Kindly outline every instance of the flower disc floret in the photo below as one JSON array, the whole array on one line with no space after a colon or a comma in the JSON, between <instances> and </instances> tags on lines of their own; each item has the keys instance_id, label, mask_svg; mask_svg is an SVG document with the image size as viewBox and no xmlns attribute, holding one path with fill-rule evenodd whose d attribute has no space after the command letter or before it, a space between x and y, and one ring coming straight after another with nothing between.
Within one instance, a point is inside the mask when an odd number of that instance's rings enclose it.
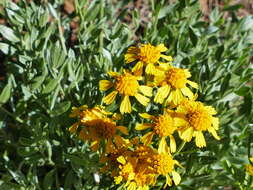
<instances>
[{"instance_id":1,"label":"flower disc floret","mask_svg":"<svg viewBox=\"0 0 253 190\"><path fill-rule=\"evenodd\" d=\"M173 118L167 114L165 115L161 115L155 119L154 124L154 125L153 129L155 133L161 137L166 137L173 134L176 129L176 127L174 125Z\"/></svg>"},{"instance_id":2,"label":"flower disc floret","mask_svg":"<svg viewBox=\"0 0 253 190\"><path fill-rule=\"evenodd\" d=\"M158 87L157 93L154 100L157 103L163 104L165 102L164 101L169 104L177 105L186 97L187 97L192 100L196 97L194 95L192 92L188 87L187 85L189 85L193 87L193 88L197 88L199 86L195 83L187 79L192 76L191 75L189 71L186 69L176 68L171 66L163 70L165 71L160 74L155 76L154 81L155 86L159 86Z\"/></svg>"},{"instance_id":3,"label":"flower disc floret","mask_svg":"<svg viewBox=\"0 0 253 190\"><path fill-rule=\"evenodd\" d=\"M128 73L125 74L120 76L116 78L115 88L121 95L134 96L138 91L139 85L138 81L138 77L135 76Z\"/></svg>"},{"instance_id":4,"label":"flower disc floret","mask_svg":"<svg viewBox=\"0 0 253 190\"><path fill-rule=\"evenodd\" d=\"M169 69L166 73L166 78L167 82L171 85L171 87L175 89L179 89L184 88L187 82L187 76L185 70L178 68L173 68Z\"/></svg>"},{"instance_id":5,"label":"flower disc floret","mask_svg":"<svg viewBox=\"0 0 253 190\"><path fill-rule=\"evenodd\" d=\"M174 164L175 164L174 160L173 160L171 155L167 154L157 154L152 157L152 162L151 166L155 173L161 175L165 175L172 172L174 168Z\"/></svg>"},{"instance_id":6,"label":"flower disc floret","mask_svg":"<svg viewBox=\"0 0 253 190\"><path fill-rule=\"evenodd\" d=\"M123 74L121 74L113 72L108 72L108 74L116 80L112 82L108 80L100 80L99 87L101 91L106 91L111 88L115 89L105 97L103 98L103 102L108 105L112 103L115 99L118 93L122 98L120 106L120 111L122 114L126 113L130 113L132 110L131 103L129 97L134 96L142 105L147 106L150 100L151 99L147 98L152 96L152 88L148 86L143 85L139 85L139 80L142 80L142 77L133 75L125 70Z\"/></svg>"},{"instance_id":7,"label":"flower disc floret","mask_svg":"<svg viewBox=\"0 0 253 190\"><path fill-rule=\"evenodd\" d=\"M115 135L116 131L116 126L115 122L113 122L108 119L94 119L86 124L86 125L91 127L90 130L94 131L95 135L99 138L103 138L107 139L111 138Z\"/></svg>"},{"instance_id":8,"label":"flower disc floret","mask_svg":"<svg viewBox=\"0 0 253 190\"><path fill-rule=\"evenodd\" d=\"M216 130L218 130L219 121L218 118L214 117L216 113L215 109L210 106L204 106L202 102L197 101L185 100L178 106L176 110L176 114L179 116L176 120L176 124L179 128L179 134L182 139L187 142L191 141L192 137L195 137L196 146L201 147L199 148L204 147L206 146L206 142L204 137L203 132L207 131L212 134L212 135L215 139L219 140L220 138L217 134Z\"/></svg>"},{"instance_id":9,"label":"flower disc floret","mask_svg":"<svg viewBox=\"0 0 253 190\"><path fill-rule=\"evenodd\" d=\"M200 131L205 131L209 128L208 127L212 125L212 119L211 115L207 112L200 111L197 111L187 114L187 117L190 125L194 127L195 130Z\"/></svg>"},{"instance_id":10,"label":"flower disc floret","mask_svg":"<svg viewBox=\"0 0 253 190\"><path fill-rule=\"evenodd\" d=\"M169 62L173 61L171 56L167 56L161 53L167 51L167 48L163 45L165 44L160 44L156 46L154 46L148 43L149 44L141 44L137 47L133 46L129 47L125 56L125 61L127 64L136 61L136 63L132 70L134 72L138 75L142 75L143 69L144 67L145 69L145 73L153 75L159 73L159 65L167 65L169 64L160 62L160 58L162 58L167 61Z\"/></svg>"}]
</instances>

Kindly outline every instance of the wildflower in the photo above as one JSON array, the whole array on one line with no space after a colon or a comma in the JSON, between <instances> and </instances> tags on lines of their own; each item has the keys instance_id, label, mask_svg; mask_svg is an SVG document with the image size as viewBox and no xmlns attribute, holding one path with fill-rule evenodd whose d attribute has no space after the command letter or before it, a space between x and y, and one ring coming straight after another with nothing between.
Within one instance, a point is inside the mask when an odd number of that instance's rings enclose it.
<instances>
[{"instance_id":1,"label":"wildflower","mask_svg":"<svg viewBox=\"0 0 253 190\"><path fill-rule=\"evenodd\" d=\"M163 72L159 75L156 75L154 79L154 83L159 87L156 95L154 99L155 102L158 103L162 104L166 98L166 103L174 103L172 104L177 105L185 98L183 97L187 97L190 99L194 99L194 96L190 89L187 86L187 84L193 87L193 88L197 88L199 86L195 83L187 79L192 76L191 75L189 71L186 69L177 68L173 67L168 67L170 68Z\"/></svg>"},{"instance_id":2,"label":"wildflower","mask_svg":"<svg viewBox=\"0 0 253 190\"><path fill-rule=\"evenodd\" d=\"M93 151L97 151L99 147L102 140L104 140L106 144L105 151L107 153L113 152L115 145L114 147L113 141L119 147L123 146L125 142L123 138L119 135L118 136L117 131L119 131L124 134L128 136L128 132L126 127L122 126L117 126L116 123L109 118L99 118L97 119L93 119L85 122L85 126L81 131L79 135L79 136L82 140L86 140L91 141L91 148Z\"/></svg>"},{"instance_id":3,"label":"wildflower","mask_svg":"<svg viewBox=\"0 0 253 190\"><path fill-rule=\"evenodd\" d=\"M250 158L251 164L246 164L246 165L245 168L246 166L246 171L249 175L253 176L253 164L252 166L253 161L253 157Z\"/></svg>"},{"instance_id":4,"label":"wildflower","mask_svg":"<svg viewBox=\"0 0 253 190\"><path fill-rule=\"evenodd\" d=\"M161 53L167 51L167 48L163 45L165 44L160 44L156 46L152 46L152 45L148 43L149 44L142 44L138 47L134 47L134 46L129 47L126 54L125 55L125 59L126 63L131 63L135 61L137 61L137 62L133 68L132 71L141 75L143 71L143 67L146 67L145 71L147 74L151 74L153 75L157 73L157 70L156 65L160 64L164 64L163 63L159 61L161 57L162 58L169 62L173 61L171 56L167 56Z\"/></svg>"},{"instance_id":5,"label":"wildflower","mask_svg":"<svg viewBox=\"0 0 253 190\"><path fill-rule=\"evenodd\" d=\"M175 160L173 160L172 156L169 154L162 153L160 154L155 154L153 155L151 164L149 167L157 176L162 175L166 177L166 181L165 188L167 185L172 186L172 181L170 176L172 176L173 182L174 180L175 185L177 185L180 183L181 179L180 175L174 170L174 166L180 164Z\"/></svg>"},{"instance_id":6,"label":"wildflower","mask_svg":"<svg viewBox=\"0 0 253 190\"><path fill-rule=\"evenodd\" d=\"M176 125L180 126L179 133L180 137L185 141L187 142L191 141L192 137L195 137L195 140L196 146L201 148L206 146L206 142L204 137L203 134L204 131L207 131L212 134L212 135L215 139L220 140L220 137L217 135L216 130L218 130L219 121L218 118L214 117L216 113L215 109L213 107L209 106L204 106L202 102L197 101L185 100L177 107L176 112L178 114L179 118L175 119Z\"/></svg>"},{"instance_id":7,"label":"wildflower","mask_svg":"<svg viewBox=\"0 0 253 190\"><path fill-rule=\"evenodd\" d=\"M144 130L152 127L152 131L143 136L141 140L146 145L150 144L154 135L158 135L160 138L159 146L158 151L160 152L164 152L164 153L168 152L168 147L166 142L166 138L169 137L170 141L170 151L175 153L176 149L176 143L173 134L177 129L177 127L174 123L174 120L170 112L165 112L163 115L155 116L150 115L146 113L142 114L139 115L144 118L149 119L153 122L151 123L136 124L136 130Z\"/></svg>"},{"instance_id":8,"label":"wildflower","mask_svg":"<svg viewBox=\"0 0 253 190\"><path fill-rule=\"evenodd\" d=\"M103 172L103 173L107 171L112 170L111 172L111 176L114 177L115 177L117 173L117 169L119 166L119 162L117 160L118 157L123 156L125 157L130 155L132 153L127 149L129 145L130 147L131 145L127 143L127 146L123 146L119 148L117 147L113 147L113 151L112 151L108 154L102 154L100 158L100 163L104 164L104 167L101 168L101 172ZM128 140L127 138L126 142L127 140Z\"/></svg>"},{"instance_id":9,"label":"wildflower","mask_svg":"<svg viewBox=\"0 0 253 190\"><path fill-rule=\"evenodd\" d=\"M132 111L131 104L129 97L134 96L142 105L147 106L150 100L147 98L152 96L152 88L144 85L139 85L138 81L142 79L143 78L139 76L135 76L126 71L121 75L115 72L108 72L108 74L112 77L117 79L113 82L106 80L100 80L99 87L101 91L105 91L111 88L115 89L109 94L107 96L103 98L103 102L108 105L112 103L115 99L118 93L122 98L122 100L120 106L120 111L123 115L125 113L129 113Z\"/></svg>"},{"instance_id":10,"label":"wildflower","mask_svg":"<svg viewBox=\"0 0 253 190\"><path fill-rule=\"evenodd\" d=\"M149 189L149 185L153 185L155 181L155 175L150 173L146 173L146 171L148 167L145 163L140 163L137 158L133 156L129 157L125 157L121 156L117 159L120 164L119 169L120 169L119 174L119 176L114 177L114 180L116 184L120 184L123 180L126 181L125 186L127 190L147 190Z\"/></svg>"},{"instance_id":11,"label":"wildflower","mask_svg":"<svg viewBox=\"0 0 253 190\"><path fill-rule=\"evenodd\" d=\"M69 129L70 132L75 133L80 125L85 124L85 122L95 119L102 118L107 117L105 116L112 114L109 112L105 111L104 107L100 106L96 106L92 108L88 108L87 104L82 106L78 107L72 107L72 110L69 116L71 118L78 118L78 122L74 123Z\"/></svg>"}]
</instances>

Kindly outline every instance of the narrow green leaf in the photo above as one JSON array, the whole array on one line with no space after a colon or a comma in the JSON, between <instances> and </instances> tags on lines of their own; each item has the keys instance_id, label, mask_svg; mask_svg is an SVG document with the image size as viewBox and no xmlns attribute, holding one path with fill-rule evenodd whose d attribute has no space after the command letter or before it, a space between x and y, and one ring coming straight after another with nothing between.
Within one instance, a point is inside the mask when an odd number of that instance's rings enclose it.
<instances>
[{"instance_id":1,"label":"narrow green leaf","mask_svg":"<svg viewBox=\"0 0 253 190\"><path fill-rule=\"evenodd\" d=\"M5 86L0 95L0 104L4 104L5 103L9 100L11 93L12 86L10 81L7 82L9 83Z\"/></svg>"},{"instance_id":2,"label":"narrow green leaf","mask_svg":"<svg viewBox=\"0 0 253 190\"><path fill-rule=\"evenodd\" d=\"M57 84L59 84L60 80L59 78L55 79L49 79L51 80L47 83L42 92L42 94L50 93L52 91L56 88Z\"/></svg>"},{"instance_id":3,"label":"narrow green leaf","mask_svg":"<svg viewBox=\"0 0 253 190\"><path fill-rule=\"evenodd\" d=\"M51 113L52 116L56 116L60 115L64 113L70 108L71 104L71 102L69 101L64 101L66 102L62 102L57 105L56 106Z\"/></svg>"},{"instance_id":4,"label":"narrow green leaf","mask_svg":"<svg viewBox=\"0 0 253 190\"><path fill-rule=\"evenodd\" d=\"M54 180L54 177L53 177L55 173L55 169L52 170L46 174L45 178L44 176L43 185L43 189L48 190L52 189L52 185Z\"/></svg>"},{"instance_id":5,"label":"narrow green leaf","mask_svg":"<svg viewBox=\"0 0 253 190\"><path fill-rule=\"evenodd\" d=\"M15 35L13 30L10 28L6 26L2 25L0 25L0 32L4 38L12 42L19 42L19 38Z\"/></svg>"}]
</instances>

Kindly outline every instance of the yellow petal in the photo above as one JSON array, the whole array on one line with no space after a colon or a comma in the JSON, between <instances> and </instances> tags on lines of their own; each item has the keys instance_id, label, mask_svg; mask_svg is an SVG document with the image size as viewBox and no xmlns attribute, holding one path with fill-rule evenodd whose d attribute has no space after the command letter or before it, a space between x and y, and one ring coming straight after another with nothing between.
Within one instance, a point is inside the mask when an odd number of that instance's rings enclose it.
<instances>
[{"instance_id":1,"label":"yellow petal","mask_svg":"<svg viewBox=\"0 0 253 190\"><path fill-rule=\"evenodd\" d=\"M119 76L119 73L111 71L110 71L106 73L112 77L116 77Z\"/></svg>"},{"instance_id":2,"label":"yellow petal","mask_svg":"<svg viewBox=\"0 0 253 190\"><path fill-rule=\"evenodd\" d=\"M170 56L168 56L161 54L161 57L167 61L170 62L174 61L172 60L174 59Z\"/></svg>"},{"instance_id":3,"label":"yellow petal","mask_svg":"<svg viewBox=\"0 0 253 190\"><path fill-rule=\"evenodd\" d=\"M100 142L98 141L93 141L91 144L91 150L93 151L97 151L99 147Z\"/></svg>"},{"instance_id":4,"label":"yellow petal","mask_svg":"<svg viewBox=\"0 0 253 190\"><path fill-rule=\"evenodd\" d=\"M196 131L195 134L195 140L196 146L200 148L205 147L206 147L206 142L202 132L200 131Z\"/></svg>"},{"instance_id":5,"label":"yellow petal","mask_svg":"<svg viewBox=\"0 0 253 190\"><path fill-rule=\"evenodd\" d=\"M148 132L148 133L144 135L141 139L141 142L145 145L149 145L151 143L154 133L152 132Z\"/></svg>"},{"instance_id":6,"label":"yellow petal","mask_svg":"<svg viewBox=\"0 0 253 190\"><path fill-rule=\"evenodd\" d=\"M181 179L180 175L175 171L172 171L172 174L173 180L176 186L177 185L180 183Z\"/></svg>"},{"instance_id":7,"label":"yellow petal","mask_svg":"<svg viewBox=\"0 0 253 190\"><path fill-rule=\"evenodd\" d=\"M212 123L215 130L218 130L219 126L219 119L215 117L212 117Z\"/></svg>"},{"instance_id":8,"label":"yellow petal","mask_svg":"<svg viewBox=\"0 0 253 190\"><path fill-rule=\"evenodd\" d=\"M193 134L193 129L194 128L190 127L189 128L182 132L181 138L185 141L188 142L190 142L192 138Z\"/></svg>"},{"instance_id":9,"label":"yellow petal","mask_svg":"<svg viewBox=\"0 0 253 190\"><path fill-rule=\"evenodd\" d=\"M164 101L164 100L168 95L170 91L170 86L166 85L164 86L159 88L156 95L154 99L155 102L158 103L162 104Z\"/></svg>"},{"instance_id":10,"label":"yellow petal","mask_svg":"<svg viewBox=\"0 0 253 190\"><path fill-rule=\"evenodd\" d=\"M156 49L161 52L163 52L167 51L167 48L163 45L165 44L160 44L156 46Z\"/></svg>"},{"instance_id":11,"label":"yellow petal","mask_svg":"<svg viewBox=\"0 0 253 190\"><path fill-rule=\"evenodd\" d=\"M171 134L170 139L170 147L171 153L177 152L176 151L176 143L174 138Z\"/></svg>"},{"instance_id":12,"label":"yellow petal","mask_svg":"<svg viewBox=\"0 0 253 190\"><path fill-rule=\"evenodd\" d=\"M105 91L109 89L113 86L113 83L111 81L105 80L100 80L99 83L99 90L101 91Z\"/></svg>"},{"instance_id":13,"label":"yellow petal","mask_svg":"<svg viewBox=\"0 0 253 190\"><path fill-rule=\"evenodd\" d=\"M198 84L194 82L187 80L187 83L194 88L198 89L196 88L198 88Z\"/></svg>"},{"instance_id":14,"label":"yellow petal","mask_svg":"<svg viewBox=\"0 0 253 190\"><path fill-rule=\"evenodd\" d=\"M216 140L220 140L220 138L217 134L216 130L212 127L211 127L209 128L208 129L208 130Z\"/></svg>"},{"instance_id":15,"label":"yellow petal","mask_svg":"<svg viewBox=\"0 0 253 190\"><path fill-rule=\"evenodd\" d=\"M166 175L166 182L165 186L168 186L166 185L171 186L172 186L172 181L170 177L168 176L170 175Z\"/></svg>"},{"instance_id":16,"label":"yellow petal","mask_svg":"<svg viewBox=\"0 0 253 190\"><path fill-rule=\"evenodd\" d=\"M128 135L128 129L124 126L117 126L116 128L122 132L123 134Z\"/></svg>"},{"instance_id":17,"label":"yellow petal","mask_svg":"<svg viewBox=\"0 0 253 190\"><path fill-rule=\"evenodd\" d=\"M136 59L136 55L132 54L125 54L125 63L131 63L135 61Z\"/></svg>"},{"instance_id":18,"label":"yellow petal","mask_svg":"<svg viewBox=\"0 0 253 190\"><path fill-rule=\"evenodd\" d=\"M135 97L142 105L147 106L150 100L148 100L150 99L138 93L135 95Z\"/></svg>"},{"instance_id":19,"label":"yellow petal","mask_svg":"<svg viewBox=\"0 0 253 190\"><path fill-rule=\"evenodd\" d=\"M114 180L115 184L120 184L123 179L123 177L121 176L116 176L118 177L114 177Z\"/></svg>"},{"instance_id":20,"label":"yellow petal","mask_svg":"<svg viewBox=\"0 0 253 190\"><path fill-rule=\"evenodd\" d=\"M153 64L148 64L146 67L145 71L147 74L154 75L157 73L157 70Z\"/></svg>"},{"instance_id":21,"label":"yellow petal","mask_svg":"<svg viewBox=\"0 0 253 190\"><path fill-rule=\"evenodd\" d=\"M184 87L186 88L182 88L181 91L185 97L186 96L189 97L190 100L193 100L194 99L194 95L188 87Z\"/></svg>"},{"instance_id":22,"label":"yellow petal","mask_svg":"<svg viewBox=\"0 0 253 190\"><path fill-rule=\"evenodd\" d=\"M153 120L154 118L155 117L147 113L141 113L139 114L142 118L149 119Z\"/></svg>"},{"instance_id":23,"label":"yellow petal","mask_svg":"<svg viewBox=\"0 0 253 190\"><path fill-rule=\"evenodd\" d=\"M137 123L135 129L138 130L144 130L149 128L153 125L149 123L145 123L141 124L138 123L138 125Z\"/></svg>"},{"instance_id":24,"label":"yellow petal","mask_svg":"<svg viewBox=\"0 0 253 190\"><path fill-rule=\"evenodd\" d=\"M118 162L124 165L126 164L126 161L124 157L123 156L119 156L117 159Z\"/></svg>"},{"instance_id":25,"label":"yellow petal","mask_svg":"<svg viewBox=\"0 0 253 190\"><path fill-rule=\"evenodd\" d=\"M176 89L173 91L172 90L173 96L172 102L176 105L178 105L183 99L184 98L181 91L182 90Z\"/></svg>"},{"instance_id":26,"label":"yellow petal","mask_svg":"<svg viewBox=\"0 0 253 190\"><path fill-rule=\"evenodd\" d=\"M213 115L217 114L216 110L211 106L205 106L205 108L208 112L209 114Z\"/></svg>"},{"instance_id":27,"label":"yellow petal","mask_svg":"<svg viewBox=\"0 0 253 190\"><path fill-rule=\"evenodd\" d=\"M165 137L162 137L159 143L158 148L158 152L159 154L163 153L167 154L169 151L169 150Z\"/></svg>"},{"instance_id":28,"label":"yellow petal","mask_svg":"<svg viewBox=\"0 0 253 190\"><path fill-rule=\"evenodd\" d=\"M131 113L132 110L131 105L129 98L129 96L124 96L120 106L120 110L121 114L127 113Z\"/></svg>"},{"instance_id":29,"label":"yellow petal","mask_svg":"<svg viewBox=\"0 0 253 190\"><path fill-rule=\"evenodd\" d=\"M133 68L132 71L135 72L143 69L143 63L140 61L138 61Z\"/></svg>"},{"instance_id":30,"label":"yellow petal","mask_svg":"<svg viewBox=\"0 0 253 190\"><path fill-rule=\"evenodd\" d=\"M150 87L144 85L140 85L142 86L139 86L139 89L141 93L147 96L151 97L153 94L152 93L153 89L154 88Z\"/></svg>"},{"instance_id":31,"label":"yellow petal","mask_svg":"<svg viewBox=\"0 0 253 190\"><path fill-rule=\"evenodd\" d=\"M105 97L103 98L103 102L108 105L110 104L115 100L116 96L118 93L117 91L113 91Z\"/></svg>"},{"instance_id":32,"label":"yellow petal","mask_svg":"<svg viewBox=\"0 0 253 190\"><path fill-rule=\"evenodd\" d=\"M253 164L253 157L251 157L250 160Z\"/></svg>"}]
</instances>

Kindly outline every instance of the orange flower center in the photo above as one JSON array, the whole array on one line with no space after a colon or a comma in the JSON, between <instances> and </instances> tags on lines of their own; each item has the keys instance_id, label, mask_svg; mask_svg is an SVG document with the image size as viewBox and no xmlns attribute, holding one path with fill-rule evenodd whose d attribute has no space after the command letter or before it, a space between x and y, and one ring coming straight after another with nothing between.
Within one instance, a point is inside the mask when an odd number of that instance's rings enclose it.
<instances>
[{"instance_id":1,"label":"orange flower center","mask_svg":"<svg viewBox=\"0 0 253 190\"><path fill-rule=\"evenodd\" d=\"M116 80L116 87L115 87L118 92L123 95L134 96L138 92L139 84L136 76L132 75L128 73L126 73L122 75L117 77Z\"/></svg>"},{"instance_id":2,"label":"orange flower center","mask_svg":"<svg viewBox=\"0 0 253 190\"><path fill-rule=\"evenodd\" d=\"M194 111L194 112L187 114L188 121L192 127L194 127L195 130L200 131L204 131L208 129L211 125L212 123L211 116L208 112L204 111Z\"/></svg>"},{"instance_id":3,"label":"orange flower center","mask_svg":"<svg viewBox=\"0 0 253 190\"><path fill-rule=\"evenodd\" d=\"M183 69L177 68L173 68L169 69L166 73L166 79L167 83L168 83L173 87L171 88L179 89L185 87L185 86L187 82L187 78L185 73Z\"/></svg>"},{"instance_id":4,"label":"orange flower center","mask_svg":"<svg viewBox=\"0 0 253 190\"><path fill-rule=\"evenodd\" d=\"M160 55L160 51L155 48L157 47L150 45L152 44L146 44L142 45L139 49L139 51L137 55L138 59L144 63L147 64L151 63L152 64L156 63L159 59L161 54Z\"/></svg>"},{"instance_id":5,"label":"orange flower center","mask_svg":"<svg viewBox=\"0 0 253 190\"><path fill-rule=\"evenodd\" d=\"M153 160L151 164L153 169L156 172L154 173L165 175L169 173L174 169L174 165L175 163L171 156L172 155L164 154L157 154L153 156Z\"/></svg>"},{"instance_id":6,"label":"orange flower center","mask_svg":"<svg viewBox=\"0 0 253 190\"><path fill-rule=\"evenodd\" d=\"M116 127L115 123L109 120L101 119L96 119L89 121L85 124L89 126L89 130L94 132L97 137L100 138L110 139L111 138L115 135L116 131Z\"/></svg>"},{"instance_id":7,"label":"orange flower center","mask_svg":"<svg viewBox=\"0 0 253 190\"><path fill-rule=\"evenodd\" d=\"M153 152L151 148L147 146L143 145L139 145L141 146L138 146L134 152L137 158L142 159L147 159L152 152Z\"/></svg>"},{"instance_id":8,"label":"orange flower center","mask_svg":"<svg viewBox=\"0 0 253 190\"><path fill-rule=\"evenodd\" d=\"M162 115L158 117L155 120L155 124L153 129L155 133L161 137L165 137L170 135L173 134L176 129L175 125L174 127L174 122L171 116L169 115Z\"/></svg>"}]
</instances>

